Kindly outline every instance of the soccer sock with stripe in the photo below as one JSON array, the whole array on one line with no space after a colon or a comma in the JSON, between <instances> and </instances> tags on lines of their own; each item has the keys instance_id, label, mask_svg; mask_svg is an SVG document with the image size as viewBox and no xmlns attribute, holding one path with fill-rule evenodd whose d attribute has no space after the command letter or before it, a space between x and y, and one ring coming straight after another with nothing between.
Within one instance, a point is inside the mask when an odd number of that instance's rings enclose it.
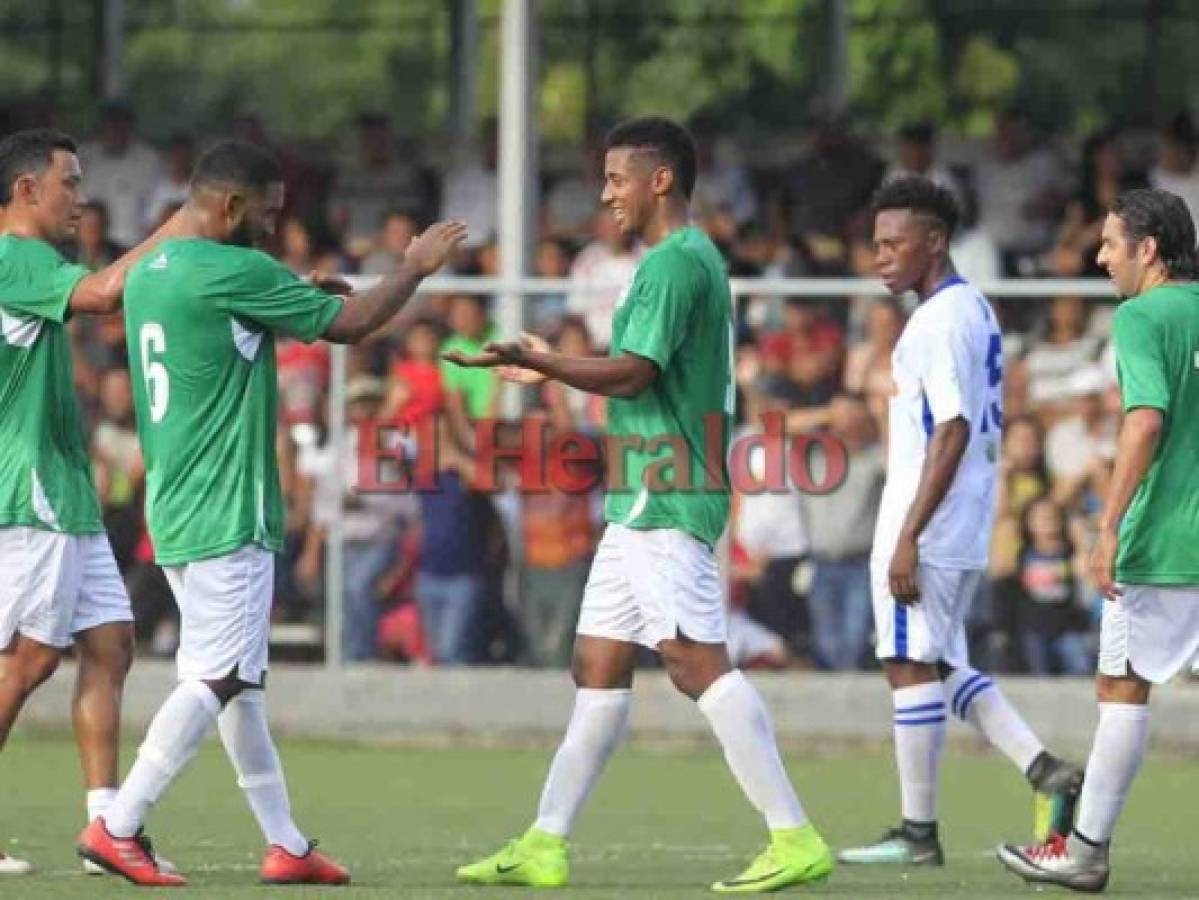
<instances>
[{"instance_id":1,"label":"soccer sock with stripe","mask_svg":"<svg viewBox=\"0 0 1199 900\"><path fill-rule=\"evenodd\" d=\"M238 776L238 781L267 842L281 847L294 856L303 856L309 851L308 841L295 824L292 817L286 783L277 751L269 732L265 709L264 690L252 689L243 691L230 700L218 718L218 729L227 754Z\"/></svg>"},{"instance_id":2,"label":"soccer sock with stripe","mask_svg":"<svg viewBox=\"0 0 1199 900\"><path fill-rule=\"evenodd\" d=\"M893 689L895 754L900 781L902 817L906 820L915 823L928 824L936 821L936 813L940 755L944 743L946 724L944 689L940 681Z\"/></svg>"},{"instance_id":3,"label":"soccer sock with stripe","mask_svg":"<svg viewBox=\"0 0 1199 900\"><path fill-rule=\"evenodd\" d=\"M562 837L568 836L578 814L599 777L607 761L625 734L632 697L630 689L599 689L579 688L576 693L574 710L565 735L552 763L541 794L535 828Z\"/></svg>"},{"instance_id":4,"label":"soccer sock with stripe","mask_svg":"<svg viewBox=\"0 0 1199 900\"><path fill-rule=\"evenodd\" d=\"M1004 753L1025 775L1033 762L1045 747L995 684L990 677L969 667L963 667L954 670L944 681L946 698L953 714L976 727L991 745Z\"/></svg>"},{"instance_id":5,"label":"soccer sock with stripe","mask_svg":"<svg viewBox=\"0 0 1199 900\"><path fill-rule=\"evenodd\" d=\"M768 827L772 830L796 828L807 824L808 820L781 761L770 715L758 692L739 670L734 669L714 681L698 699L697 705L707 719L722 747L727 764L750 802L764 815Z\"/></svg>"},{"instance_id":6,"label":"soccer sock with stripe","mask_svg":"<svg viewBox=\"0 0 1199 900\"><path fill-rule=\"evenodd\" d=\"M1110 839L1129 790L1145 755L1149 729L1149 709L1147 705L1100 702L1099 719L1079 802L1075 828L1077 835L1070 837L1070 853L1085 858L1094 852L1094 845L1105 845Z\"/></svg>"},{"instance_id":7,"label":"soccer sock with stripe","mask_svg":"<svg viewBox=\"0 0 1199 900\"><path fill-rule=\"evenodd\" d=\"M142 825L148 812L195 754L220 710L220 701L208 686L198 681L185 681L179 683L156 714L150 725L135 762L103 817L109 834L122 838L132 837Z\"/></svg>"}]
</instances>

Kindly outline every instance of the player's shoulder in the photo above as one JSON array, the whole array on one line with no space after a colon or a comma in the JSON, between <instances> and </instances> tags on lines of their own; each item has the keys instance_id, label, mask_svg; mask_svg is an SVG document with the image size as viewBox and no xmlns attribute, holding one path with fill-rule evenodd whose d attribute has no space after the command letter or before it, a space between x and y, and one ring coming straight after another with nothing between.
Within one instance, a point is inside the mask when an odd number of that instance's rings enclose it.
<instances>
[{"instance_id":1,"label":"player's shoulder","mask_svg":"<svg viewBox=\"0 0 1199 900\"><path fill-rule=\"evenodd\" d=\"M61 252L51 244L45 241L10 234L0 236L0 266L32 266L58 264L66 260Z\"/></svg>"},{"instance_id":2,"label":"player's shoulder","mask_svg":"<svg viewBox=\"0 0 1199 900\"><path fill-rule=\"evenodd\" d=\"M917 313L926 323L943 326L953 325L967 327L975 323L995 324L994 313L986 297L971 282L958 278L939 290L917 309Z\"/></svg>"},{"instance_id":3,"label":"player's shoulder","mask_svg":"<svg viewBox=\"0 0 1199 900\"><path fill-rule=\"evenodd\" d=\"M714 253L719 257L719 252L704 233L695 228L687 228L653 248L646 254L638 269L647 276L665 275L675 277L704 278L706 271L704 258Z\"/></svg>"}]
</instances>

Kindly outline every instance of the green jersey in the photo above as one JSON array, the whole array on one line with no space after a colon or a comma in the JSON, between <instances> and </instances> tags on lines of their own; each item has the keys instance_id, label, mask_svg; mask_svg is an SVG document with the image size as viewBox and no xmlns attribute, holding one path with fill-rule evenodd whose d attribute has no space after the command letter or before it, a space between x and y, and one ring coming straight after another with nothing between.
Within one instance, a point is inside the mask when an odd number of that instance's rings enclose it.
<instances>
[{"instance_id":1,"label":"green jersey","mask_svg":"<svg viewBox=\"0 0 1199 900\"><path fill-rule=\"evenodd\" d=\"M340 300L301 280L273 258L255 250L197 239L169 240L138 263L128 276L125 291L127 337L137 425L146 465L146 516L157 562L168 566L231 553L250 542L276 552L283 548L284 512L276 458L277 379L274 335L281 333L310 343L322 335L341 309Z\"/></svg>"},{"instance_id":2,"label":"green jersey","mask_svg":"<svg viewBox=\"0 0 1199 900\"><path fill-rule=\"evenodd\" d=\"M1199 283L1159 286L1119 306L1113 324L1118 373L1124 411L1145 407L1162 410L1163 426L1153 460L1121 523L1116 579L1130 584L1199 585L1199 428L1192 416L1199 407Z\"/></svg>"},{"instance_id":3,"label":"green jersey","mask_svg":"<svg viewBox=\"0 0 1199 900\"><path fill-rule=\"evenodd\" d=\"M722 256L708 237L698 228L686 227L673 232L644 256L625 299L614 314L610 355L630 353L652 360L660 372L651 386L634 398L610 398L607 404L609 437L614 457L609 466L620 474L620 484L610 484L605 506L605 520L638 529L677 528L713 546L725 528L729 510L727 457L734 407L732 301Z\"/></svg>"},{"instance_id":4,"label":"green jersey","mask_svg":"<svg viewBox=\"0 0 1199 900\"><path fill-rule=\"evenodd\" d=\"M89 272L85 267L69 264L49 243L7 234L0 238L0 489L0 526L28 526L76 534L101 533L103 528L79 407L74 392L74 379L70 343L65 323L69 315L69 302L76 285Z\"/></svg>"}]
</instances>

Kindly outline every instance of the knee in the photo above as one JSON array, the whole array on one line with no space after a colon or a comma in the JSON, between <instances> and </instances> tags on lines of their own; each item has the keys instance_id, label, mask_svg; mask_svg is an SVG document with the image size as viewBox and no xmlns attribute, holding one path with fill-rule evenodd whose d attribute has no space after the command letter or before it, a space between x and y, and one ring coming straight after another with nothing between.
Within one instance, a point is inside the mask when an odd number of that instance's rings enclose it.
<instances>
[{"instance_id":1,"label":"knee","mask_svg":"<svg viewBox=\"0 0 1199 900\"><path fill-rule=\"evenodd\" d=\"M1117 678L1101 674L1096 677L1096 696L1099 703L1115 703L1143 705L1148 702L1151 687L1150 683L1136 676L1131 675L1127 677Z\"/></svg>"},{"instance_id":2,"label":"knee","mask_svg":"<svg viewBox=\"0 0 1199 900\"><path fill-rule=\"evenodd\" d=\"M59 652L48 648L44 648L26 658L20 670L22 690L25 695L29 694L51 677L58 667L61 657Z\"/></svg>"},{"instance_id":3,"label":"knee","mask_svg":"<svg viewBox=\"0 0 1199 900\"><path fill-rule=\"evenodd\" d=\"M942 677L937 664L924 663L907 660L884 660L884 670L889 686L893 690L939 681Z\"/></svg>"},{"instance_id":4,"label":"knee","mask_svg":"<svg viewBox=\"0 0 1199 900\"><path fill-rule=\"evenodd\" d=\"M572 675L576 688L601 689L629 689L632 685L632 663L621 655L615 657L589 651L577 641L572 660Z\"/></svg>"},{"instance_id":5,"label":"knee","mask_svg":"<svg viewBox=\"0 0 1199 900\"><path fill-rule=\"evenodd\" d=\"M698 700L712 684L730 670L729 664L701 654L681 652L673 649L663 650L662 655L664 666L673 685L682 693L693 700Z\"/></svg>"}]
</instances>

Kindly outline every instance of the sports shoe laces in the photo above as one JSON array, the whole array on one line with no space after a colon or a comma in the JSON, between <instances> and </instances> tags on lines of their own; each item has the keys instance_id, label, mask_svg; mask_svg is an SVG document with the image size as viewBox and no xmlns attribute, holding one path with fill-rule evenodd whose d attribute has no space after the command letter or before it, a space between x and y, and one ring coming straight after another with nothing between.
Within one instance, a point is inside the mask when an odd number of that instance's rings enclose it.
<instances>
[{"instance_id":1,"label":"sports shoe laces","mask_svg":"<svg viewBox=\"0 0 1199 900\"><path fill-rule=\"evenodd\" d=\"M1065 837L1054 833L1045 843L1027 846L1024 851L1028 858L1037 862L1055 861L1068 855Z\"/></svg>"}]
</instances>

